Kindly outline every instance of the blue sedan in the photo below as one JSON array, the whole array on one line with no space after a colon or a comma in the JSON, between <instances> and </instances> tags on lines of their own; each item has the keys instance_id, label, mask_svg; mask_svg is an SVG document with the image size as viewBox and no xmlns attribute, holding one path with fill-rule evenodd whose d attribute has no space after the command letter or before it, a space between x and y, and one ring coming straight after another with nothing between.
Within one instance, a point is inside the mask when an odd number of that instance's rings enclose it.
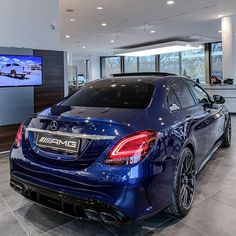
<instances>
[{"instance_id":1,"label":"blue sedan","mask_svg":"<svg viewBox=\"0 0 236 236\"><path fill-rule=\"evenodd\" d=\"M212 156L220 146L229 148L231 141L231 117L229 112L223 104L225 102L223 97L216 95L211 98L198 84L191 80L166 73L116 74L107 79L99 80L89 83L76 93L58 104L39 113L31 115L19 128L10 155L11 176L10 185L18 192L32 201L72 216L113 224L120 224L139 221L149 217L165 209L172 214L179 216L185 216L193 205L197 174Z\"/></svg>"}]
</instances>

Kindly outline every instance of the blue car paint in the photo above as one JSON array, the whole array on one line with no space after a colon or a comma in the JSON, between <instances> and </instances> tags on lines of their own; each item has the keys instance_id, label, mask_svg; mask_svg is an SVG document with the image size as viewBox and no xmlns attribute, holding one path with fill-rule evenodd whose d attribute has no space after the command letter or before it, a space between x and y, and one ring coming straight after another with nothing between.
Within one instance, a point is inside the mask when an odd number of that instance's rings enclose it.
<instances>
[{"instance_id":1,"label":"blue car paint","mask_svg":"<svg viewBox=\"0 0 236 236\"><path fill-rule=\"evenodd\" d=\"M155 89L152 100L148 108L141 110L105 108L74 107L58 116L52 115L50 108L30 117L24 125L44 129L44 124L39 122L43 120L56 120L64 125L64 132L73 132L68 124L72 123L79 128L79 133L103 135L117 135L114 140L93 141L89 144L82 157L78 159L73 156L61 155L45 152L36 146L34 134L30 133L27 142L24 136L19 149L13 146L11 152L11 176L45 188L71 195L84 199L96 200L113 206L129 217L132 221L137 221L155 214L168 206L171 202L173 180L179 156L184 147L189 146L195 155L196 167L198 169L210 153L223 133L229 115L227 110L224 106L216 105L216 109L206 110L200 105L174 112L169 111L167 100L168 89L171 81L177 79L182 79L171 76L169 77L153 79ZM158 132L158 138L154 147L145 159L138 163L125 166L111 166L103 163L109 152L122 137L143 130L154 130ZM80 161L94 155L92 161L84 168L80 166Z\"/></svg>"}]
</instances>

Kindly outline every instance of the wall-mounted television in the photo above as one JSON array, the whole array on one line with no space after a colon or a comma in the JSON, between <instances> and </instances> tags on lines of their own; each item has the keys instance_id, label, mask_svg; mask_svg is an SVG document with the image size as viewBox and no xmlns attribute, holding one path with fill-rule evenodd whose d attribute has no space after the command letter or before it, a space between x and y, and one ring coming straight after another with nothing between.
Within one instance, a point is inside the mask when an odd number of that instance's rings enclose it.
<instances>
[{"instance_id":1,"label":"wall-mounted television","mask_svg":"<svg viewBox=\"0 0 236 236\"><path fill-rule=\"evenodd\" d=\"M6 87L29 86L38 86L42 85L43 81L42 70L42 58L37 56L28 56L4 55L0 55L0 87Z\"/></svg>"}]
</instances>

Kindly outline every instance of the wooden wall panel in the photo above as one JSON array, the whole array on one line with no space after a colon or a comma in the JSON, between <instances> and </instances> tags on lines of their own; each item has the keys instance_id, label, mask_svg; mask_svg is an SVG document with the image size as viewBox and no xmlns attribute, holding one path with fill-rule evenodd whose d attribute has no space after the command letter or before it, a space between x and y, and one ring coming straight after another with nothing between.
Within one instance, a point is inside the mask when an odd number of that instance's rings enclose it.
<instances>
[{"instance_id":1,"label":"wooden wall panel","mask_svg":"<svg viewBox=\"0 0 236 236\"><path fill-rule=\"evenodd\" d=\"M59 51L34 50L34 55L37 56L42 56L43 58L43 76L44 80L43 82L43 86L37 87L35 87L34 98L35 112L41 111L41 110L51 106L57 103L64 98L64 53Z\"/></svg>"},{"instance_id":2,"label":"wooden wall panel","mask_svg":"<svg viewBox=\"0 0 236 236\"><path fill-rule=\"evenodd\" d=\"M14 141L19 125L12 125L8 126L0 126L0 152L7 151L9 150L11 146Z\"/></svg>"},{"instance_id":3,"label":"wooden wall panel","mask_svg":"<svg viewBox=\"0 0 236 236\"><path fill-rule=\"evenodd\" d=\"M40 111L57 103L64 98L64 53L59 51L34 50L34 56L42 56L43 60L43 74L44 82L43 86L35 87L34 92L34 108L35 112ZM0 152L6 151L10 149L11 145L13 142L19 125L12 125L8 126L0 126Z\"/></svg>"}]
</instances>

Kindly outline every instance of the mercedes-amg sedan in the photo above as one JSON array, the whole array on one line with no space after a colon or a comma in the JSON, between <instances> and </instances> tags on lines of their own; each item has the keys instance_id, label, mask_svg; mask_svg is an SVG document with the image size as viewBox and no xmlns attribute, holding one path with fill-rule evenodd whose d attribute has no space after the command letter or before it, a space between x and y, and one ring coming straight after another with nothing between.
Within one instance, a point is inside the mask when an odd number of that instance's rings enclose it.
<instances>
[{"instance_id":1,"label":"mercedes-amg sedan","mask_svg":"<svg viewBox=\"0 0 236 236\"><path fill-rule=\"evenodd\" d=\"M10 184L17 191L30 200L73 216L110 223L119 224L138 221L151 216L166 208L170 213L180 216L185 216L189 211L193 202L196 183L197 174L220 146L229 148L231 140L231 122L230 113L224 105L224 98L216 95L211 98L198 84L191 80L166 73L144 73L140 74L132 74L114 75L109 78L88 83L81 90L58 104L39 113L31 115L19 128L10 156L11 176Z\"/></svg>"}]
</instances>

